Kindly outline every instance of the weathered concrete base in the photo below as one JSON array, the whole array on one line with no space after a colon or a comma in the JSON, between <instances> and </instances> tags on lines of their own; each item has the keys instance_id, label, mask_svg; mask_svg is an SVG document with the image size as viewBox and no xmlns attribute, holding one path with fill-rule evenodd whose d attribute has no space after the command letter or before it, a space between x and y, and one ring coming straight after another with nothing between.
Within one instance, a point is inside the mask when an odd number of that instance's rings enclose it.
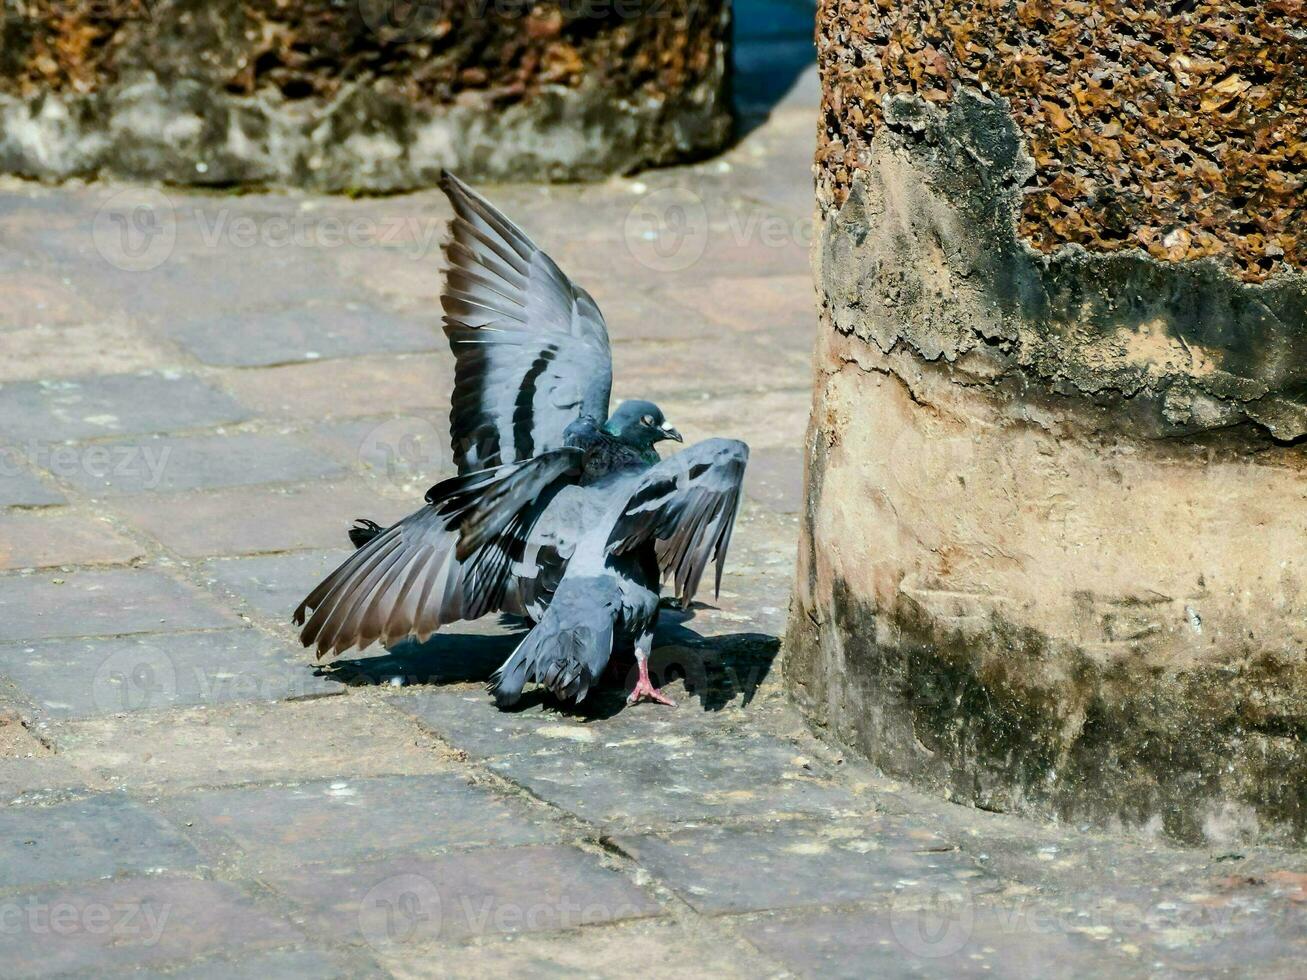
<instances>
[{"instance_id":1,"label":"weathered concrete base","mask_svg":"<svg viewBox=\"0 0 1307 980\"><path fill-rule=\"evenodd\" d=\"M722 147L730 136L731 118L722 80L725 57L716 77L670 99L618 99L598 86L544 88L529 100L501 107L475 97L450 106L418 106L362 88L351 89L329 103L287 101L275 93L236 97L184 79L164 87L151 74L126 86L88 95L48 93L29 99L0 95L0 170L39 179L108 177L215 186L239 184L291 185L325 191L387 192L432 185L443 167L484 179L544 181L592 180L700 156Z\"/></svg>"},{"instance_id":2,"label":"weathered concrete base","mask_svg":"<svg viewBox=\"0 0 1307 980\"><path fill-rule=\"evenodd\" d=\"M870 161L841 210L826 217L819 249L823 317L809 446L808 507L786 658L787 680L809 716L887 770L979 807L1158 830L1185 842L1307 839L1307 529L1304 288L1300 277L1250 287L1209 266L1162 264L1135 253L1098 257L1070 247L1046 259L1015 237L1014 209L1028 166L1004 105L966 94L945 113L907 99L889 106Z\"/></svg>"}]
</instances>

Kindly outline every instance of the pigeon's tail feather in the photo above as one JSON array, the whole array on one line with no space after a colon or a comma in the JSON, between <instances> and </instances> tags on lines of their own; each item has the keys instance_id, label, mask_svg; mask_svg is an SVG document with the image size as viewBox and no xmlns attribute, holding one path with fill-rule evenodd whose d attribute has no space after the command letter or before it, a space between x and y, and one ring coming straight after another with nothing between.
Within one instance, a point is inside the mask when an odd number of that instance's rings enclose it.
<instances>
[{"instance_id":1,"label":"pigeon's tail feather","mask_svg":"<svg viewBox=\"0 0 1307 980\"><path fill-rule=\"evenodd\" d=\"M612 653L617 615L621 605L621 597L616 580L609 578L587 578L574 580L564 580L542 618L490 680L489 688L501 708L517 703L527 682L537 682L560 699L582 701Z\"/></svg>"}]
</instances>

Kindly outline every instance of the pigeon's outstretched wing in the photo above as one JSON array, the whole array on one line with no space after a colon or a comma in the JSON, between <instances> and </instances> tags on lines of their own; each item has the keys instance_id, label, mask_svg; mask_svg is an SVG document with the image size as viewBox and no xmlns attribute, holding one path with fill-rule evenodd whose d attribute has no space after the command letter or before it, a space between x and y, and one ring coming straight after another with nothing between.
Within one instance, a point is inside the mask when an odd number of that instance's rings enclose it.
<instances>
[{"instance_id":1,"label":"pigeon's outstretched wing","mask_svg":"<svg viewBox=\"0 0 1307 980\"><path fill-rule=\"evenodd\" d=\"M563 486L577 482L583 474L584 450L568 447L547 452L530 459L483 472L497 474L485 487L477 487L468 498L468 506L462 507L461 534L456 555L462 560L508 538L519 544L524 544L535 515L543 510ZM456 485L470 477L458 477L432 488L431 494L440 495L443 487Z\"/></svg>"},{"instance_id":2,"label":"pigeon's outstretched wing","mask_svg":"<svg viewBox=\"0 0 1307 980\"><path fill-rule=\"evenodd\" d=\"M457 362L451 412L451 441L459 473L520 461L562 446L565 427L583 413L602 421L607 418L612 378L611 354L605 321L590 294L576 285L520 229L481 196L446 171L439 182L456 212L445 254L448 264L442 301L445 331Z\"/></svg>"},{"instance_id":3,"label":"pigeon's outstretched wing","mask_svg":"<svg viewBox=\"0 0 1307 980\"><path fill-rule=\"evenodd\" d=\"M677 598L688 607L710 558L716 565L715 589L719 591L725 557L742 496L742 484L749 450L742 441L713 438L688 448L660 462L643 475L626 500L609 535L607 549L610 554L622 554L652 540L663 574L672 580Z\"/></svg>"},{"instance_id":4,"label":"pigeon's outstretched wing","mask_svg":"<svg viewBox=\"0 0 1307 980\"><path fill-rule=\"evenodd\" d=\"M521 560L528 533L562 483L559 472L579 465L576 450L564 450L540 463L512 464L443 481L428 492L426 506L366 542L307 596L294 613L304 646L316 646L318 657L356 647L361 651L380 639L386 646L413 634L424 641L441 626L460 619L472 619L503 607L514 563ZM472 547L459 546L463 526L484 498L498 502Z\"/></svg>"}]
</instances>

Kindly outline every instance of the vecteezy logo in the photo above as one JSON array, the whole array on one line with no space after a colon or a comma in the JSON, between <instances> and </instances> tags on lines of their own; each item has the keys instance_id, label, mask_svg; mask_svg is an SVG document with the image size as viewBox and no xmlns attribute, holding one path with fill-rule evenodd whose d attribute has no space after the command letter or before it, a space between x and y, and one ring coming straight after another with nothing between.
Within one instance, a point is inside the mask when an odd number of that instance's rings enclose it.
<instances>
[{"instance_id":1,"label":"vecteezy logo","mask_svg":"<svg viewBox=\"0 0 1307 980\"><path fill-rule=\"evenodd\" d=\"M378 951L400 946L434 942L440 934L442 922L441 901L438 889L430 879L413 872L387 877L368 890L361 903L358 914L360 931L367 943Z\"/></svg>"},{"instance_id":2,"label":"vecteezy logo","mask_svg":"<svg viewBox=\"0 0 1307 980\"><path fill-rule=\"evenodd\" d=\"M176 667L165 651L143 644L119 650L107 657L96 672L92 681L92 699L98 711L110 713L124 712L163 707L174 701L177 689Z\"/></svg>"},{"instance_id":3,"label":"vecteezy logo","mask_svg":"<svg viewBox=\"0 0 1307 980\"><path fill-rule=\"evenodd\" d=\"M709 226L707 211L701 198L690 190L683 188L664 188L641 196L628 213L624 225L624 238L628 251L637 262L655 271L668 272L683 270L690 267L702 257L707 246Z\"/></svg>"},{"instance_id":4,"label":"vecteezy logo","mask_svg":"<svg viewBox=\"0 0 1307 980\"><path fill-rule=\"evenodd\" d=\"M386 42L399 42L417 40L432 32L441 21L441 4L428 0L359 0L359 8L362 19L371 31Z\"/></svg>"},{"instance_id":5,"label":"vecteezy logo","mask_svg":"<svg viewBox=\"0 0 1307 980\"><path fill-rule=\"evenodd\" d=\"M445 456L440 432L430 421L416 417L404 417L385 421L370 430L359 444L358 461L360 466L392 484L401 487L415 482L430 481L441 468Z\"/></svg>"},{"instance_id":6,"label":"vecteezy logo","mask_svg":"<svg viewBox=\"0 0 1307 980\"><path fill-rule=\"evenodd\" d=\"M176 241L176 216L170 200L163 192L152 188L130 188L115 193L106 199L97 211L92 228L93 243L101 257L116 268L129 272L144 272L158 267L171 257Z\"/></svg>"},{"instance_id":7,"label":"vecteezy logo","mask_svg":"<svg viewBox=\"0 0 1307 980\"><path fill-rule=\"evenodd\" d=\"M895 939L902 949L913 957L935 959L951 956L962 950L970 940L975 927L975 905L973 893L965 884L957 882L935 888L926 898L915 892L896 892L890 911L890 928Z\"/></svg>"}]
</instances>

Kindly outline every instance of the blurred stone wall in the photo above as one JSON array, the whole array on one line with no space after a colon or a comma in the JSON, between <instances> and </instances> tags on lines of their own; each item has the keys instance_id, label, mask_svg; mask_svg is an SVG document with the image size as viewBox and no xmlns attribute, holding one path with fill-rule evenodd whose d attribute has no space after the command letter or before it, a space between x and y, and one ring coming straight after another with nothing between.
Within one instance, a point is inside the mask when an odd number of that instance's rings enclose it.
<instances>
[{"instance_id":1,"label":"blurred stone wall","mask_svg":"<svg viewBox=\"0 0 1307 980\"><path fill-rule=\"evenodd\" d=\"M545 180L591 179L710 152L729 138L728 61L729 7L723 0L305 0L4 0L0 40L0 170L41 178L104 175L204 184L277 183L333 190L385 191L430 184L443 166L486 178Z\"/></svg>"},{"instance_id":2,"label":"blurred stone wall","mask_svg":"<svg viewBox=\"0 0 1307 980\"><path fill-rule=\"evenodd\" d=\"M818 46L825 101L816 166L821 226L816 252L821 310L802 549L785 663L788 683L809 716L885 768L963 803L1164 833L1188 843L1307 839L1307 299L1298 168L1305 136L1295 66L1307 63L1306 37L1288 4L1172 4L1076 3L826 2L819 13ZM1254 54L1248 37L1271 39Z\"/></svg>"}]
</instances>

